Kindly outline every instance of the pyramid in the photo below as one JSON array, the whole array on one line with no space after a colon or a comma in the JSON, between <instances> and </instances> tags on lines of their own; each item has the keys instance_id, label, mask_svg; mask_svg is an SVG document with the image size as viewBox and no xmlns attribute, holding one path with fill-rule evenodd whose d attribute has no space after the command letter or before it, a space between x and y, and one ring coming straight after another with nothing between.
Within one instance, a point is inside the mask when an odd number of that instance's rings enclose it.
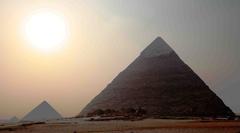
<instances>
[{"instance_id":1,"label":"pyramid","mask_svg":"<svg viewBox=\"0 0 240 133\"><path fill-rule=\"evenodd\" d=\"M62 116L50 105L45 101L44 101L36 107L24 117L23 117L22 121L40 121L49 120L62 118Z\"/></svg>"},{"instance_id":2,"label":"pyramid","mask_svg":"<svg viewBox=\"0 0 240 133\"><path fill-rule=\"evenodd\" d=\"M10 123L15 123L19 121L19 119L15 116L11 118L7 121Z\"/></svg>"},{"instance_id":3,"label":"pyramid","mask_svg":"<svg viewBox=\"0 0 240 133\"><path fill-rule=\"evenodd\" d=\"M82 110L78 116L79 117L87 116L91 113L99 109L104 110L109 109L118 111L123 109L132 108L143 108L146 112L146 116L150 117L169 116L193 116L197 117L208 116L214 117L221 116L234 116L234 114L213 91L212 92L209 88L191 68L183 62L171 47L161 38L157 37L152 43L141 52L140 56L135 59L124 71L120 72L116 78Z\"/></svg>"}]
</instances>

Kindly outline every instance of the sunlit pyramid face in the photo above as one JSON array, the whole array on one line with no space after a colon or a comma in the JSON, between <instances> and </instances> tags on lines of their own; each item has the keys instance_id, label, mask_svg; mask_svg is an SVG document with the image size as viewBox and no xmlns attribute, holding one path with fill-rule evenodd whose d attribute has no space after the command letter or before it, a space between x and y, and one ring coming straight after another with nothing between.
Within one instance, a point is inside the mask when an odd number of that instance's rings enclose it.
<instances>
[{"instance_id":1,"label":"sunlit pyramid face","mask_svg":"<svg viewBox=\"0 0 240 133\"><path fill-rule=\"evenodd\" d=\"M38 12L29 17L26 22L24 26L25 36L26 39L31 45L32 46L38 50L45 52L51 52L57 50L62 47L63 47L64 43L64 42L67 38L68 34L67 30L67 26L63 17L59 15L54 13L54 12L45 11L43 12Z\"/></svg>"}]
</instances>

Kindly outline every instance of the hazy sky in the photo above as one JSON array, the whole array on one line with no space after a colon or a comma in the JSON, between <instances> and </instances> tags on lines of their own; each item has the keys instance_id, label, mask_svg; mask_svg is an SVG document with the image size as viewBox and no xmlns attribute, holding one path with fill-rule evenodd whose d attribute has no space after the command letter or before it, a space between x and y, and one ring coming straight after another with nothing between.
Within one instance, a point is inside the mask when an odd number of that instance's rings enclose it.
<instances>
[{"instance_id":1,"label":"hazy sky","mask_svg":"<svg viewBox=\"0 0 240 133\"><path fill-rule=\"evenodd\" d=\"M50 1L46 0L33 1L31 0L0 0L0 7L0 108L0 117L15 116L22 117L41 102L45 100L55 107L63 116L73 116L79 113L84 106L109 83L121 71L139 55L140 51L144 49L148 44L158 36L161 36L179 55L224 101L229 106L236 112L240 112L240 89L240 72L238 68L240 67L240 25L240 0L143 0L71 0L66 1L54 0ZM63 49L49 54L42 53L33 48L24 40L22 28L27 17L37 10L46 9L55 11L64 16L69 28L70 35Z\"/></svg>"}]
</instances>

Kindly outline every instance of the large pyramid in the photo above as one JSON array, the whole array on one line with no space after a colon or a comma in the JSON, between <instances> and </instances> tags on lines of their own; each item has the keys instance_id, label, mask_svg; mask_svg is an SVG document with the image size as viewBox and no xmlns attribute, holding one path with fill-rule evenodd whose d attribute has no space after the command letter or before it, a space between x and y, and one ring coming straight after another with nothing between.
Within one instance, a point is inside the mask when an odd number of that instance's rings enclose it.
<instances>
[{"instance_id":1,"label":"large pyramid","mask_svg":"<svg viewBox=\"0 0 240 133\"><path fill-rule=\"evenodd\" d=\"M199 76L195 74L193 70L181 60L175 52L162 38L157 37L150 45L123 71L98 95L84 108L78 116L85 116L99 109L104 110L108 109L119 110L127 108L138 108L140 107L144 109L149 117L168 116L200 116L234 116L234 114L213 91L211 91L207 85L201 80Z\"/></svg>"},{"instance_id":2,"label":"large pyramid","mask_svg":"<svg viewBox=\"0 0 240 133\"><path fill-rule=\"evenodd\" d=\"M22 121L40 121L49 120L62 118L62 116L50 105L45 101L44 101L36 107L23 118Z\"/></svg>"}]
</instances>

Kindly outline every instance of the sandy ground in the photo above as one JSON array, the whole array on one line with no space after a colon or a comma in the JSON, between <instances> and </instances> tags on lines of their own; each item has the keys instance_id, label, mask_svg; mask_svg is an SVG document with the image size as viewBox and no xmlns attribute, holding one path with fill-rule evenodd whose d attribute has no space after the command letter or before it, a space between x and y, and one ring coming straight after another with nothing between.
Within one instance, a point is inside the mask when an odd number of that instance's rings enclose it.
<instances>
[{"instance_id":1,"label":"sandy ground","mask_svg":"<svg viewBox=\"0 0 240 133\"><path fill-rule=\"evenodd\" d=\"M0 126L0 133L240 133L240 121L197 121L175 120L162 120L150 119L139 121L101 121L95 122L91 121L85 121L77 119L71 119L73 120L50 121L45 124L21 125L22 124Z\"/></svg>"}]
</instances>

